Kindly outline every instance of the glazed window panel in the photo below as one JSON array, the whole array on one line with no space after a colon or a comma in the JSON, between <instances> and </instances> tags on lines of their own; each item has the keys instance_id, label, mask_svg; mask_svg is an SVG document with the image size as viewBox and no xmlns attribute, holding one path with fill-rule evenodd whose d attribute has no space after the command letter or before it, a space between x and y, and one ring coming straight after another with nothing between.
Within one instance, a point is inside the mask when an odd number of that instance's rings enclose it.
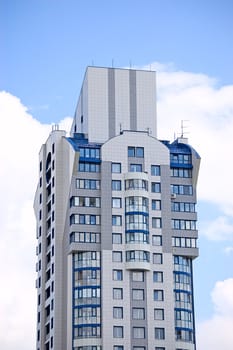
<instances>
[{"instance_id":1,"label":"glazed window panel","mask_svg":"<svg viewBox=\"0 0 233 350\"><path fill-rule=\"evenodd\" d=\"M160 176L160 166L158 165L151 165L151 175L154 176Z\"/></svg>"}]
</instances>

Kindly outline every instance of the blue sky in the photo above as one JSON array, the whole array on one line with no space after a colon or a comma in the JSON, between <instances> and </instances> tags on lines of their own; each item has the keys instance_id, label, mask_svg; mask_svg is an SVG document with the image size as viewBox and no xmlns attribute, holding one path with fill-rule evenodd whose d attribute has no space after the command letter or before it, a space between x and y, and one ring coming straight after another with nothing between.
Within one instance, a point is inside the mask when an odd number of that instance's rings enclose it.
<instances>
[{"instance_id":1,"label":"blue sky","mask_svg":"<svg viewBox=\"0 0 233 350\"><path fill-rule=\"evenodd\" d=\"M15 349L28 350L34 347L35 298L34 283L35 246L34 219L31 209L37 178L37 156L40 146L45 140L51 128L51 123L60 123L65 127L73 116L85 70L87 65L149 68L158 70L158 138L172 139L174 134L180 132L180 121L187 118L190 142L203 158L200 172L198 216L200 257L194 263L197 326L199 349L212 350L222 348L230 350L233 342L232 336L228 330L233 328L233 320L226 311L233 310L233 192L231 181L233 166L231 151L233 144L232 138L233 126L233 41L233 2L229 0L143 0L94 1L88 0L0 0L0 36L1 44L0 67L0 115L2 126L1 149L0 156L5 165L1 172L2 183L15 184L12 193L2 185L0 240L1 246L1 264L5 265L4 257L13 263L2 272L10 286L9 276L15 277L21 273L26 282L20 296L12 292L3 294L1 299L7 300L0 318L0 329L11 329L11 340L3 333L0 338L5 350ZM28 323L14 322L21 309L12 311L14 303L24 304L27 300L31 302ZM221 338L217 333L218 327L223 327L224 347ZM24 334L25 326L30 334L26 342L19 333ZM6 156L5 149L11 134L11 147ZM8 256L4 250L9 244L13 247ZM21 174L15 182L14 173Z\"/></svg>"}]
</instances>

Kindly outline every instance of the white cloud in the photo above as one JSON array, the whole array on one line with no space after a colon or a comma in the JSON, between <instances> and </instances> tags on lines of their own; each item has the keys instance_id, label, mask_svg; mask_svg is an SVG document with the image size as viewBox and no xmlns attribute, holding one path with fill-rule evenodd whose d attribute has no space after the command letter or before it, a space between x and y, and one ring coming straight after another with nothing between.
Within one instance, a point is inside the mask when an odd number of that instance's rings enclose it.
<instances>
[{"instance_id":1,"label":"white cloud","mask_svg":"<svg viewBox=\"0 0 233 350\"><path fill-rule=\"evenodd\" d=\"M213 221L202 222L200 226L200 230L202 233L202 235L206 236L208 239L217 241L222 240L232 240L233 238L233 218L231 217L223 216L219 216L212 220Z\"/></svg>"},{"instance_id":2,"label":"white cloud","mask_svg":"<svg viewBox=\"0 0 233 350\"><path fill-rule=\"evenodd\" d=\"M158 138L173 140L175 133L177 137L181 132L181 120L189 120L183 124L187 127L184 131L189 132L187 136L191 145L195 148L200 155L202 159L198 185L198 195L199 199L211 202L217 204L226 215L233 216L233 190L232 181L233 165L231 153L233 146L232 136L233 132L233 85L218 87L216 80L209 77L203 74L196 74L188 72L177 71L172 64L165 65L158 63L154 63L145 68L157 70L157 80L158 102L157 108L158 122Z\"/></svg>"},{"instance_id":3,"label":"white cloud","mask_svg":"<svg viewBox=\"0 0 233 350\"><path fill-rule=\"evenodd\" d=\"M19 99L6 92L0 92L0 105L1 125L0 150L1 172L0 191L1 195L0 206L0 273L2 282L0 292L1 307L0 320L0 343L2 349L7 350L19 349L24 350L32 350L35 344L36 315L35 264L36 260L35 253L36 241L34 213L32 208L34 193L36 188L38 164L38 153L42 143L46 140L51 129L51 125L43 125L30 115ZM66 118L61 124L67 125L71 118Z\"/></svg>"},{"instance_id":4,"label":"white cloud","mask_svg":"<svg viewBox=\"0 0 233 350\"><path fill-rule=\"evenodd\" d=\"M197 328L197 349L214 350L220 350L218 349L230 350L232 349L233 339L233 331L232 333L233 325L233 278L232 278L217 282L213 290L212 295L212 300L214 304L215 311L211 319L205 321L199 324Z\"/></svg>"},{"instance_id":5,"label":"white cloud","mask_svg":"<svg viewBox=\"0 0 233 350\"><path fill-rule=\"evenodd\" d=\"M233 246L228 246L226 247L225 247L224 251L226 255L231 255L233 252Z\"/></svg>"}]
</instances>

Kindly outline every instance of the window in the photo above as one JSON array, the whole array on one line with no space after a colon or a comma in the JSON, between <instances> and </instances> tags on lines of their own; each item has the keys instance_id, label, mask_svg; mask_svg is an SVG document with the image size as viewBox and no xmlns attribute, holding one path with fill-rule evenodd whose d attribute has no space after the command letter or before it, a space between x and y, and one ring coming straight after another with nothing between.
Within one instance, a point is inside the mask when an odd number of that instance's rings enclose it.
<instances>
[{"instance_id":1,"label":"window","mask_svg":"<svg viewBox=\"0 0 233 350\"><path fill-rule=\"evenodd\" d=\"M144 272L142 271L133 271L132 274L132 281L143 282L144 280Z\"/></svg>"},{"instance_id":2,"label":"window","mask_svg":"<svg viewBox=\"0 0 233 350\"><path fill-rule=\"evenodd\" d=\"M100 198L98 197L87 197L79 196L81 197L76 196L72 196L70 200L70 204L71 208L73 206L90 207L100 207Z\"/></svg>"},{"instance_id":3,"label":"window","mask_svg":"<svg viewBox=\"0 0 233 350\"><path fill-rule=\"evenodd\" d=\"M158 253L153 253L153 264L162 264L163 263L163 259L162 254Z\"/></svg>"},{"instance_id":4,"label":"window","mask_svg":"<svg viewBox=\"0 0 233 350\"><path fill-rule=\"evenodd\" d=\"M70 243L74 242L83 243L100 243L100 237L101 237L100 233L90 232L72 232L70 235Z\"/></svg>"},{"instance_id":5,"label":"window","mask_svg":"<svg viewBox=\"0 0 233 350\"><path fill-rule=\"evenodd\" d=\"M115 262L122 262L122 252L120 251L113 251L112 254L112 261Z\"/></svg>"},{"instance_id":6,"label":"window","mask_svg":"<svg viewBox=\"0 0 233 350\"><path fill-rule=\"evenodd\" d=\"M144 290L142 289L132 289L132 299L135 300L144 300Z\"/></svg>"},{"instance_id":7,"label":"window","mask_svg":"<svg viewBox=\"0 0 233 350\"><path fill-rule=\"evenodd\" d=\"M123 326L113 326L113 337L116 338L123 338Z\"/></svg>"},{"instance_id":8,"label":"window","mask_svg":"<svg viewBox=\"0 0 233 350\"><path fill-rule=\"evenodd\" d=\"M152 210L161 210L161 200L157 200L153 199L152 202Z\"/></svg>"},{"instance_id":9,"label":"window","mask_svg":"<svg viewBox=\"0 0 233 350\"><path fill-rule=\"evenodd\" d=\"M113 270L113 280L119 280L117 281L123 280L123 271L121 270Z\"/></svg>"},{"instance_id":10,"label":"window","mask_svg":"<svg viewBox=\"0 0 233 350\"><path fill-rule=\"evenodd\" d=\"M121 180L112 180L112 190L115 191L121 191Z\"/></svg>"},{"instance_id":11,"label":"window","mask_svg":"<svg viewBox=\"0 0 233 350\"><path fill-rule=\"evenodd\" d=\"M143 158L144 156L144 148L142 147L133 147L129 146L128 149L128 157L134 157Z\"/></svg>"},{"instance_id":12,"label":"window","mask_svg":"<svg viewBox=\"0 0 233 350\"><path fill-rule=\"evenodd\" d=\"M164 299L164 295L163 290L154 290L154 300L157 301L163 301Z\"/></svg>"},{"instance_id":13,"label":"window","mask_svg":"<svg viewBox=\"0 0 233 350\"><path fill-rule=\"evenodd\" d=\"M114 198L116 197L112 198L112 208L121 208L121 198Z\"/></svg>"},{"instance_id":14,"label":"window","mask_svg":"<svg viewBox=\"0 0 233 350\"><path fill-rule=\"evenodd\" d=\"M129 171L132 172L142 172L142 164L130 164Z\"/></svg>"},{"instance_id":15,"label":"window","mask_svg":"<svg viewBox=\"0 0 233 350\"><path fill-rule=\"evenodd\" d=\"M148 251L134 250L129 250L131 251L126 251L126 260L127 262L134 261L139 261L150 262L150 253Z\"/></svg>"},{"instance_id":16,"label":"window","mask_svg":"<svg viewBox=\"0 0 233 350\"><path fill-rule=\"evenodd\" d=\"M78 170L81 172L96 172L96 173L100 172L100 164L96 163L83 162L79 162L79 165Z\"/></svg>"},{"instance_id":17,"label":"window","mask_svg":"<svg viewBox=\"0 0 233 350\"><path fill-rule=\"evenodd\" d=\"M186 220L176 219L172 219L172 229L185 230L196 230L196 221L194 220Z\"/></svg>"},{"instance_id":18,"label":"window","mask_svg":"<svg viewBox=\"0 0 233 350\"><path fill-rule=\"evenodd\" d=\"M112 243L115 244L122 244L122 234L120 233L113 233L112 236Z\"/></svg>"},{"instance_id":19,"label":"window","mask_svg":"<svg viewBox=\"0 0 233 350\"><path fill-rule=\"evenodd\" d=\"M197 246L197 240L196 238L180 237L172 237L172 246L175 247L193 248L196 248Z\"/></svg>"},{"instance_id":20,"label":"window","mask_svg":"<svg viewBox=\"0 0 233 350\"><path fill-rule=\"evenodd\" d=\"M165 347L155 347L155 350L165 350ZM177 348L176 350L178 350ZM180 348L180 350L181 350L181 349Z\"/></svg>"},{"instance_id":21,"label":"window","mask_svg":"<svg viewBox=\"0 0 233 350\"><path fill-rule=\"evenodd\" d=\"M161 193L161 184L157 182L152 182L151 185L151 192L156 193Z\"/></svg>"},{"instance_id":22,"label":"window","mask_svg":"<svg viewBox=\"0 0 233 350\"><path fill-rule=\"evenodd\" d=\"M121 288L113 288L113 299L116 300L122 300L123 298L123 289Z\"/></svg>"},{"instance_id":23,"label":"window","mask_svg":"<svg viewBox=\"0 0 233 350\"><path fill-rule=\"evenodd\" d=\"M154 311L154 320L164 320L164 309L159 309L155 308Z\"/></svg>"},{"instance_id":24,"label":"window","mask_svg":"<svg viewBox=\"0 0 233 350\"><path fill-rule=\"evenodd\" d=\"M179 168L171 168L171 176L173 177L190 178L192 177L192 171L191 169Z\"/></svg>"},{"instance_id":25,"label":"window","mask_svg":"<svg viewBox=\"0 0 233 350\"><path fill-rule=\"evenodd\" d=\"M140 196L129 196L131 197L126 197L125 202L126 208L126 212L138 211L143 212L148 212L148 198Z\"/></svg>"},{"instance_id":26,"label":"window","mask_svg":"<svg viewBox=\"0 0 233 350\"><path fill-rule=\"evenodd\" d=\"M163 272L159 271L154 271L153 274L153 282L157 282L162 283L163 281Z\"/></svg>"},{"instance_id":27,"label":"window","mask_svg":"<svg viewBox=\"0 0 233 350\"><path fill-rule=\"evenodd\" d=\"M181 212L195 212L195 203L183 202L171 202L171 209L172 211Z\"/></svg>"},{"instance_id":28,"label":"window","mask_svg":"<svg viewBox=\"0 0 233 350\"><path fill-rule=\"evenodd\" d=\"M193 195L193 189L191 185L171 185L171 192L172 194L183 195Z\"/></svg>"},{"instance_id":29,"label":"window","mask_svg":"<svg viewBox=\"0 0 233 350\"><path fill-rule=\"evenodd\" d=\"M161 228L162 226L162 219L160 218L154 218L156 217L152 218L152 228Z\"/></svg>"},{"instance_id":30,"label":"window","mask_svg":"<svg viewBox=\"0 0 233 350\"><path fill-rule=\"evenodd\" d=\"M81 147L80 150L80 158L93 158L100 159L100 149L98 148L90 148L84 147L86 148Z\"/></svg>"},{"instance_id":31,"label":"window","mask_svg":"<svg viewBox=\"0 0 233 350\"><path fill-rule=\"evenodd\" d=\"M112 173L121 173L121 163L112 163Z\"/></svg>"},{"instance_id":32,"label":"window","mask_svg":"<svg viewBox=\"0 0 233 350\"><path fill-rule=\"evenodd\" d=\"M113 215L112 218L112 225L115 226L121 226L122 224L122 217L119 215Z\"/></svg>"},{"instance_id":33,"label":"window","mask_svg":"<svg viewBox=\"0 0 233 350\"><path fill-rule=\"evenodd\" d=\"M130 180L125 180L125 188L126 190L133 189L143 189L147 191L148 191L148 181L141 179L128 179Z\"/></svg>"},{"instance_id":34,"label":"window","mask_svg":"<svg viewBox=\"0 0 233 350\"><path fill-rule=\"evenodd\" d=\"M100 189L100 180L88 179L76 179L76 188L79 189L88 189L95 190Z\"/></svg>"},{"instance_id":35,"label":"window","mask_svg":"<svg viewBox=\"0 0 233 350\"><path fill-rule=\"evenodd\" d=\"M99 225L100 223L100 216L98 215L91 215L85 214L87 215L81 214L72 214L70 217L70 222L71 226L73 224L93 225Z\"/></svg>"},{"instance_id":36,"label":"window","mask_svg":"<svg viewBox=\"0 0 233 350\"><path fill-rule=\"evenodd\" d=\"M145 337L145 328L143 327L133 327L133 338L136 339L144 339Z\"/></svg>"},{"instance_id":37,"label":"window","mask_svg":"<svg viewBox=\"0 0 233 350\"><path fill-rule=\"evenodd\" d=\"M141 320L145 319L145 309L143 308L137 308L133 307L132 310L132 318L134 319Z\"/></svg>"},{"instance_id":38,"label":"window","mask_svg":"<svg viewBox=\"0 0 233 350\"><path fill-rule=\"evenodd\" d=\"M123 307L113 307L113 318L118 319L123 319Z\"/></svg>"},{"instance_id":39,"label":"window","mask_svg":"<svg viewBox=\"0 0 233 350\"><path fill-rule=\"evenodd\" d=\"M170 155L170 159L171 163L186 164L191 164L191 154L185 154L171 153Z\"/></svg>"},{"instance_id":40,"label":"window","mask_svg":"<svg viewBox=\"0 0 233 350\"><path fill-rule=\"evenodd\" d=\"M113 350L124 350L124 347L121 345L114 345L113 348Z\"/></svg>"},{"instance_id":41,"label":"window","mask_svg":"<svg viewBox=\"0 0 233 350\"><path fill-rule=\"evenodd\" d=\"M160 166L158 165L151 165L151 175L154 176L160 176Z\"/></svg>"},{"instance_id":42,"label":"window","mask_svg":"<svg viewBox=\"0 0 233 350\"><path fill-rule=\"evenodd\" d=\"M165 339L165 329L163 328L155 328L155 339L161 339L159 340Z\"/></svg>"},{"instance_id":43,"label":"window","mask_svg":"<svg viewBox=\"0 0 233 350\"><path fill-rule=\"evenodd\" d=\"M152 245L157 246L161 246L162 244L162 236L160 235L153 235L152 238Z\"/></svg>"}]
</instances>

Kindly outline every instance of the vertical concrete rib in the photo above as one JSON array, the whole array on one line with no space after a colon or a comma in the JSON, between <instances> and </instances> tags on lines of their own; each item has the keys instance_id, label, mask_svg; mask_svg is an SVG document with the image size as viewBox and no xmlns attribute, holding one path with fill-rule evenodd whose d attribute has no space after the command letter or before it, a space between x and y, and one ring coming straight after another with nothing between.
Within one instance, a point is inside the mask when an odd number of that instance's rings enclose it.
<instances>
[{"instance_id":1,"label":"vertical concrete rib","mask_svg":"<svg viewBox=\"0 0 233 350\"><path fill-rule=\"evenodd\" d=\"M108 104L109 124L109 136L110 138L114 136L115 136L115 113L116 115L115 106L115 71L113 68L109 68L108 71Z\"/></svg>"},{"instance_id":2,"label":"vertical concrete rib","mask_svg":"<svg viewBox=\"0 0 233 350\"><path fill-rule=\"evenodd\" d=\"M134 70L129 70L129 87L130 105L130 130L137 130L137 105L136 86L136 71Z\"/></svg>"}]
</instances>

